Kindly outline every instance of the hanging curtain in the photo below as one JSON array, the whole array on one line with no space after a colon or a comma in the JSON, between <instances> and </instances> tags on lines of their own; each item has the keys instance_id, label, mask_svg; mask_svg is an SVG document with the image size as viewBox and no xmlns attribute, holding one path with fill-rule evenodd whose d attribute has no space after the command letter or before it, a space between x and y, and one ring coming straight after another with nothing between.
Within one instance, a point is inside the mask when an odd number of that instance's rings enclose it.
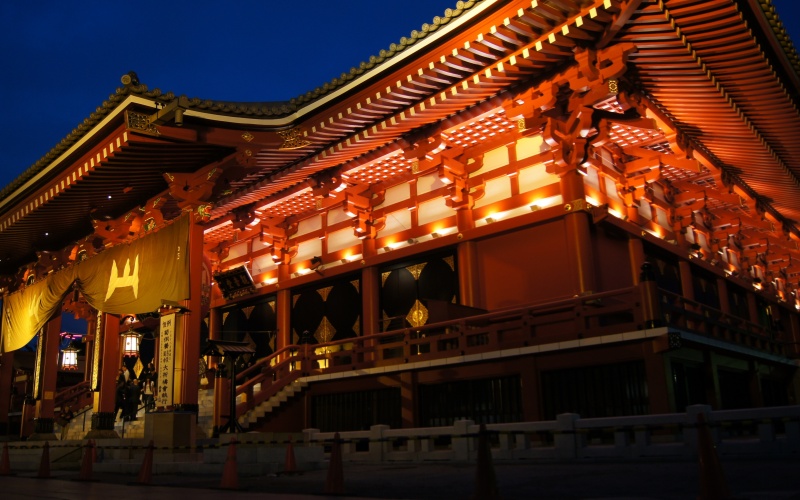
<instances>
[{"instance_id":1,"label":"hanging curtain","mask_svg":"<svg viewBox=\"0 0 800 500\"><path fill-rule=\"evenodd\" d=\"M3 323L1 352L13 351L26 345L54 314L60 311L62 302L74 282L91 307L99 311L114 314L138 314L151 312L159 308L163 300L178 301L189 298L188 249L190 216L184 216L155 233L129 243L110 248L91 258L49 275L43 280L7 297L3 304Z\"/></svg>"}]
</instances>

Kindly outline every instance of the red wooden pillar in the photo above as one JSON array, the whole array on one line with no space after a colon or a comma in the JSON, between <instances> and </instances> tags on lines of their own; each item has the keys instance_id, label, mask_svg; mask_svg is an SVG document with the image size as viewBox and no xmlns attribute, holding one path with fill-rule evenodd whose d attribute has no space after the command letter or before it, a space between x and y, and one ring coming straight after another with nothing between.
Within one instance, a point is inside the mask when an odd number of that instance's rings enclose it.
<instances>
[{"instance_id":1,"label":"red wooden pillar","mask_svg":"<svg viewBox=\"0 0 800 500\"><path fill-rule=\"evenodd\" d=\"M42 338L43 344L38 347L43 350L41 356L40 392L35 409L34 434L29 437L30 440L46 440L55 439L54 429L55 403L55 396L57 388L57 377L59 369L59 362L61 322L61 316L58 312L54 317L49 320L45 326L45 331Z\"/></svg>"},{"instance_id":2,"label":"red wooden pillar","mask_svg":"<svg viewBox=\"0 0 800 500\"><path fill-rule=\"evenodd\" d=\"M694 301L694 288L690 263L681 259L679 262L679 271L680 275L682 296L690 301Z\"/></svg>"},{"instance_id":3,"label":"red wooden pillar","mask_svg":"<svg viewBox=\"0 0 800 500\"><path fill-rule=\"evenodd\" d=\"M402 372L399 377L400 381L401 403L401 420L403 428L413 428L418 426L416 406L417 406L417 372L412 371L410 372Z\"/></svg>"},{"instance_id":4,"label":"red wooden pillar","mask_svg":"<svg viewBox=\"0 0 800 500\"><path fill-rule=\"evenodd\" d=\"M229 375L226 371L223 363L219 363L215 372L214 385L214 403L213 426L213 435L218 437L219 429L227 422L230 417L228 414L230 406L230 380Z\"/></svg>"},{"instance_id":5,"label":"red wooden pillar","mask_svg":"<svg viewBox=\"0 0 800 500\"><path fill-rule=\"evenodd\" d=\"M363 258L371 257L377 254L376 246L376 242L373 238L369 237L362 240L362 254Z\"/></svg>"},{"instance_id":6,"label":"red wooden pillar","mask_svg":"<svg viewBox=\"0 0 800 500\"><path fill-rule=\"evenodd\" d=\"M94 347L96 340L95 336L97 316L93 314L90 317L86 318L87 324L86 334L84 338L84 381L91 382L93 361Z\"/></svg>"},{"instance_id":7,"label":"red wooden pillar","mask_svg":"<svg viewBox=\"0 0 800 500\"><path fill-rule=\"evenodd\" d=\"M647 342L641 344L648 390L649 410L651 414L656 414L669 413L673 411L680 411L671 409L671 390L670 385L672 382L667 377L667 368L666 363L669 358L660 352L656 352L655 343Z\"/></svg>"},{"instance_id":8,"label":"red wooden pillar","mask_svg":"<svg viewBox=\"0 0 800 500\"><path fill-rule=\"evenodd\" d=\"M629 255L632 275L633 285L638 285L640 276L642 270L641 268L646 259L642 240L633 236L630 236L628 242Z\"/></svg>"},{"instance_id":9,"label":"red wooden pillar","mask_svg":"<svg viewBox=\"0 0 800 500\"><path fill-rule=\"evenodd\" d=\"M188 249L190 288L190 298L181 302L188 311L181 318L177 346L176 359L176 378L180 376L177 407L186 411L198 413L199 370L200 346L200 332L202 320L202 283L203 249L203 228L193 218L190 225Z\"/></svg>"},{"instance_id":10,"label":"red wooden pillar","mask_svg":"<svg viewBox=\"0 0 800 500\"><path fill-rule=\"evenodd\" d=\"M471 209L467 208L461 208L456 210L457 226L458 231L466 231L474 228L474 224L473 213Z\"/></svg>"},{"instance_id":11,"label":"red wooden pillar","mask_svg":"<svg viewBox=\"0 0 800 500\"><path fill-rule=\"evenodd\" d=\"M98 331L102 331L101 363L99 373L99 394L92 419L92 428L87 437L92 438L118 437L114 430L116 381L118 377L120 366L117 361L120 355L119 342L120 325L118 315L103 313L101 318L102 324Z\"/></svg>"},{"instance_id":12,"label":"red wooden pillar","mask_svg":"<svg viewBox=\"0 0 800 500\"><path fill-rule=\"evenodd\" d=\"M583 295L595 291L595 275L590 228L589 214L583 209L586 205L583 177L577 169L570 169L562 173L560 180L560 185L566 214L564 218L567 237L567 251L573 270L572 275L573 281L572 285L575 295Z\"/></svg>"},{"instance_id":13,"label":"red wooden pillar","mask_svg":"<svg viewBox=\"0 0 800 500\"><path fill-rule=\"evenodd\" d=\"M380 278L377 267L371 266L362 269L361 290L362 298L362 335L365 336L381 332L380 323Z\"/></svg>"},{"instance_id":14,"label":"red wooden pillar","mask_svg":"<svg viewBox=\"0 0 800 500\"><path fill-rule=\"evenodd\" d=\"M720 309L724 314L730 314L731 310L728 292L728 286L727 281L723 278L717 278L717 284L718 294Z\"/></svg>"},{"instance_id":15,"label":"red wooden pillar","mask_svg":"<svg viewBox=\"0 0 800 500\"><path fill-rule=\"evenodd\" d=\"M211 308L209 312L209 340L220 340L222 336L221 308ZM219 361L217 357L209 356L208 367L209 370L216 370Z\"/></svg>"},{"instance_id":16,"label":"red wooden pillar","mask_svg":"<svg viewBox=\"0 0 800 500\"><path fill-rule=\"evenodd\" d=\"M479 292L479 268L478 264L477 245L474 241L466 241L458 244L457 248L458 270L460 304L472 307L479 307L483 304Z\"/></svg>"},{"instance_id":17,"label":"red wooden pillar","mask_svg":"<svg viewBox=\"0 0 800 500\"><path fill-rule=\"evenodd\" d=\"M291 291L288 289L279 289L277 295L277 309L276 313L277 319L276 321L277 325L277 343L276 347L278 350L292 344L291 325Z\"/></svg>"}]
</instances>

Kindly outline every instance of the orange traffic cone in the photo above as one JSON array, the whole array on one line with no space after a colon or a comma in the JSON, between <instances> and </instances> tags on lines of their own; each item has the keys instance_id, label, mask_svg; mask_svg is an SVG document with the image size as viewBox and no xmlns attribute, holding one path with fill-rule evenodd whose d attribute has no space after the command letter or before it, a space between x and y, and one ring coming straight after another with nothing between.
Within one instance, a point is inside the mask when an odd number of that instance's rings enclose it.
<instances>
[{"instance_id":1,"label":"orange traffic cone","mask_svg":"<svg viewBox=\"0 0 800 500\"><path fill-rule=\"evenodd\" d=\"M236 442L235 438L231 438L228 450L226 461L224 465L223 473L220 485L219 487L223 489L230 489L234 490L239 489L239 485L237 468L236 447Z\"/></svg>"},{"instance_id":2,"label":"orange traffic cone","mask_svg":"<svg viewBox=\"0 0 800 500\"><path fill-rule=\"evenodd\" d=\"M9 454L8 448L8 444L4 443L2 455L2 459L0 461L0 476L10 476L11 474Z\"/></svg>"},{"instance_id":3,"label":"orange traffic cone","mask_svg":"<svg viewBox=\"0 0 800 500\"><path fill-rule=\"evenodd\" d=\"M153 459L154 441L151 439L147 448L137 479L138 484L148 485L151 484L152 477Z\"/></svg>"},{"instance_id":4,"label":"orange traffic cone","mask_svg":"<svg viewBox=\"0 0 800 500\"><path fill-rule=\"evenodd\" d=\"M296 473L297 469L294 451L293 448L292 437L290 436L286 450L285 463L284 473Z\"/></svg>"},{"instance_id":5,"label":"orange traffic cone","mask_svg":"<svg viewBox=\"0 0 800 500\"><path fill-rule=\"evenodd\" d=\"M705 416L701 413L697 415L698 421L698 449L699 471L700 492L698 496L698 500L720 500L732 498L724 474L716 449L713 443L709 427L705 420Z\"/></svg>"},{"instance_id":6,"label":"orange traffic cone","mask_svg":"<svg viewBox=\"0 0 800 500\"><path fill-rule=\"evenodd\" d=\"M92 440L90 440L86 443L82 459L81 469L79 475L78 480L83 481L92 481L93 461L93 456L94 444Z\"/></svg>"},{"instance_id":7,"label":"orange traffic cone","mask_svg":"<svg viewBox=\"0 0 800 500\"><path fill-rule=\"evenodd\" d=\"M472 498L478 500L495 500L499 499L496 478L491 455L491 451L488 438L488 433L484 424L480 424L477 454L477 464L475 488L475 493Z\"/></svg>"},{"instance_id":8,"label":"orange traffic cone","mask_svg":"<svg viewBox=\"0 0 800 500\"><path fill-rule=\"evenodd\" d=\"M50 469L49 446L49 442L46 441L43 447L39 470L36 477L39 478L50 478Z\"/></svg>"},{"instance_id":9,"label":"orange traffic cone","mask_svg":"<svg viewBox=\"0 0 800 500\"><path fill-rule=\"evenodd\" d=\"M343 465L342 461L340 437L338 431L334 436L334 441L332 446L326 484L325 493L331 495L340 495L344 494L343 477Z\"/></svg>"}]
</instances>

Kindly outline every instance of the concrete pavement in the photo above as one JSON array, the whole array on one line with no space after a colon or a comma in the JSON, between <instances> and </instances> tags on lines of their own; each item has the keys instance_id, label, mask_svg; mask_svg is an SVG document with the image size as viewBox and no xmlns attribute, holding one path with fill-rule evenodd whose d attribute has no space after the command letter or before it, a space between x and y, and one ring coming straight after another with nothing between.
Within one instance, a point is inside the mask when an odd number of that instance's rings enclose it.
<instances>
[{"instance_id":1,"label":"concrete pavement","mask_svg":"<svg viewBox=\"0 0 800 500\"><path fill-rule=\"evenodd\" d=\"M668 461L605 462L594 461L565 463L519 462L494 464L500 496L504 499L538 499L577 500L600 499L683 500L697 498L699 469L697 463ZM252 498L298 500L333 498L324 496L327 469L318 469L291 475L239 476L242 491L217 490L221 478L198 475L160 475L155 471L150 486L131 485L136 476L102 473L94 474L92 482L76 482L77 471L54 471L52 479L34 479L35 473L21 473L13 477L0 477L0 496L5 499L52 498L65 499L153 499L180 496L197 500L216 498L237 499ZM340 499L409 499L432 500L472 498L475 490L476 464L428 463L422 464L404 463L373 465L344 463L344 496L334 497ZM737 498L756 500L777 500L800 499L800 459L784 460L739 460L727 459L723 464L730 489Z\"/></svg>"}]
</instances>

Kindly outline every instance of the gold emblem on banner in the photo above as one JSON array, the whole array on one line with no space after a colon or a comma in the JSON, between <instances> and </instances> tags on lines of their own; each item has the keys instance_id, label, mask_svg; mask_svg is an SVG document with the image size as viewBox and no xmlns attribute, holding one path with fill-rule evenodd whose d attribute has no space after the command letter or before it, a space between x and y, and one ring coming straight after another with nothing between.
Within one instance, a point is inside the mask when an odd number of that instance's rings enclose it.
<instances>
[{"instance_id":1,"label":"gold emblem on banner","mask_svg":"<svg viewBox=\"0 0 800 500\"><path fill-rule=\"evenodd\" d=\"M138 298L139 280L139 255L137 254L135 258L132 271L131 268L131 262L129 258L127 259L123 270L123 274L119 276L116 260L112 260L112 266L105 300L108 300L118 288L123 288L132 287L133 291L134 297Z\"/></svg>"}]
</instances>

